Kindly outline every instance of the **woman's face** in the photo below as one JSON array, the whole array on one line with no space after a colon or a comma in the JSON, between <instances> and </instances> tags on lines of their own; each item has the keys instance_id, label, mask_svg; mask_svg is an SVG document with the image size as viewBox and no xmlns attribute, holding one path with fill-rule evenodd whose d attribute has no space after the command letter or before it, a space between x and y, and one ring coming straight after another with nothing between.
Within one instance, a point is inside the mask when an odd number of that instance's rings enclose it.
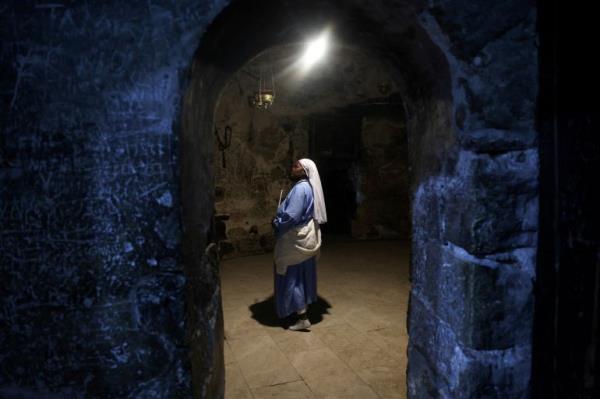
<instances>
[{"instance_id":1,"label":"woman's face","mask_svg":"<svg viewBox=\"0 0 600 399\"><path fill-rule=\"evenodd\" d=\"M297 161L295 161L291 167L290 178L295 181L299 180L304 177L306 176L305 172L301 164Z\"/></svg>"}]
</instances>

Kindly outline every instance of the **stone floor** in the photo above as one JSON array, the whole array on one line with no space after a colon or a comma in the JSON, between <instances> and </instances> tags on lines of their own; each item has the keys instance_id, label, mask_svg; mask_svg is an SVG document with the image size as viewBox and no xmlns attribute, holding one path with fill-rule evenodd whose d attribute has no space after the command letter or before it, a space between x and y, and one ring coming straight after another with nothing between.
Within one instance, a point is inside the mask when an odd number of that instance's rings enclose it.
<instances>
[{"instance_id":1,"label":"stone floor","mask_svg":"<svg viewBox=\"0 0 600 399\"><path fill-rule=\"evenodd\" d=\"M310 307L309 316L313 325L310 332L294 332L281 328L274 314L272 291L272 255L245 257L222 262L222 289L225 325L226 399L262 398L342 398L346 399L393 398L405 398L406 343L406 313L409 289L408 274L408 243L400 241L329 242L325 240L318 264L318 302Z\"/></svg>"}]
</instances>

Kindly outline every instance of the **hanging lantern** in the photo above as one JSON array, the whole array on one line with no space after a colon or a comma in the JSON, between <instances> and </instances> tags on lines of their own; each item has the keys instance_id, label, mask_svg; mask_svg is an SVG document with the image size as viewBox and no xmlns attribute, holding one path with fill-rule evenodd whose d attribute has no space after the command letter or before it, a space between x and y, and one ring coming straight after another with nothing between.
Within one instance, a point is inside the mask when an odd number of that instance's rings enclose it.
<instances>
[{"instance_id":1,"label":"hanging lantern","mask_svg":"<svg viewBox=\"0 0 600 399\"><path fill-rule=\"evenodd\" d=\"M261 109L267 109L271 107L274 101L275 97L275 93L274 78L271 70L271 86L270 88L263 85L262 70L261 70L259 78L259 84L258 91L254 92L254 95L249 97L249 101L250 105L256 108Z\"/></svg>"},{"instance_id":2,"label":"hanging lantern","mask_svg":"<svg viewBox=\"0 0 600 399\"><path fill-rule=\"evenodd\" d=\"M251 104L256 108L261 109L268 109L272 104L275 98L274 94L272 90L263 90L254 93L254 95L251 100Z\"/></svg>"}]
</instances>

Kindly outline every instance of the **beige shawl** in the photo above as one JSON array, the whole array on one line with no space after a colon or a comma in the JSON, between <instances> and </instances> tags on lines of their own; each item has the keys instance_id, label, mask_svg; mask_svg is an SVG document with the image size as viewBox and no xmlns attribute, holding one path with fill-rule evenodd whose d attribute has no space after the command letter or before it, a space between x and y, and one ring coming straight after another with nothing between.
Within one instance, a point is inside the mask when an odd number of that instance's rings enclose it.
<instances>
[{"instance_id":1,"label":"beige shawl","mask_svg":"<svg viewBox=\"0 0 600 399\"><path fill-rule=\"evenodd\" d=\"M293 265L300 263L309 259L314 256L318 255L321 245L321 233L319 225L313 218L309 222L302 226L295 227L286 232L277 240L274 252L274 256L277 274L285 275L287 271L287 267Z\"/></svg>"}]
</instances>

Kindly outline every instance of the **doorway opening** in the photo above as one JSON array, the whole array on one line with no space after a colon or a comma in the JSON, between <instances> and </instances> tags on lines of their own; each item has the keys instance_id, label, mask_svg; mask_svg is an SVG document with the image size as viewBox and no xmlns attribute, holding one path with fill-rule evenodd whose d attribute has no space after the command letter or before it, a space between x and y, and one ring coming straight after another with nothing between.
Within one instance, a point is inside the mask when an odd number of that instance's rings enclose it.
<instances>
[{"instance_id":1,"label":"doorway opening","mask_svg":"<svg viewBox=\"0 0 600 399\"><path fill-rule=\"evenodd\" d=\"M324 226L323 232L332 236L360 239L399 239L408 240L410 235L409 198L409 171L408 146L404 109L400 95L394 93L386 97L377 97L347 106L332 113L316 116L313 120L310 138L310 154L320 167L327 202L334 205L330 214L328 224Z\"/></svg>"},{"instance_id":2,"label":"doorway opening","mask_svg":"<svg viewBox=\"0 0 600 399\"><path fill-rule=\"evenodd\" d=\"M368 106L369 102L396 102L388 97L399 92L408 152L411 180L407 190L411 205L410 239L410 299L407 385L410 395L434 391L450 397L473 396L487 388L514 396L527 391L529 370L533 267L535 263L536 167L537 154L528 135L510 134L492 129L467 129L466 103L454 104L451 63L419 19L417 9L390 8L375 14L368 6L346 6L327 1L294 3L267 1L258 4L234 1L216 20L204 36L191 71L191 81L183 103L182 150L182 190L184 234L184 257L189 283L188 329L208 332L192 339L192 370L204 379L197 382L204 389L222 389L224 383L223 338L219 268L216 247L229 248L229 257L245 251L261 254L272 245L267 224L275 209L292 160L305 156L318 157L322 148L325 174L332 174L330 181L355 183L355 221L361 217L360 179L342 179L340 170L357 160L349 155L354 147L344 141L341 153L315 143L311 154L310 133L314 126L348 106ZM215 108L234 75L262 76L246 66L270 49L284 53L326 26L333 26L339 48L354 51L385 67L393 87L388 92L388 82L371 82L366 86L380 94L328 108L306 82L295 86L305 107L292 107L303 112L278 119L250 107L242 85L238 85L240 109L249 110L248 125L224 124ZM219 182L220 163L225 174L241 184L237 199L244 212L214 213L215 205L232 199L225 188L214 184L215 174ZM365 228L364 236L392 234L395 228L385 219L380 228ZM354 233L360 226L341 222L333 225L342 234ZM216 130L224 143L227 125L231 133L231 146L216 146ZM215 230L224 233L229 243L210 245ZM271 289L267 275L260 279L249 278L258 288ZM273 113L282 93L276 85ZM340 215L348 215L354 208L341 206ZM263 192L262 203L251 198ZM344 92L344 85L335 88L336 95ZM236 169L232 159L244 159ZM346 282L360 280L355 273ZM501 381L489 388L488 381ZM329 140L339 140L333 132Z\"/></svg>"},{"instance_id":3,"label":"doorway opening","mask_svg":"<svg viewBox=\"0 0 600 399\"><path fill-rule=\"evenodd\" d=\"M310 156L318 165L324 192L326 204L330 204L328 215L328 223L323 226L322 231L325 235L333 234L351 236L352 230L351 221L356 216L357 195L357 183L352 175L359 161L360 147L360 135L361 117L351 112L338 111L330 114L317 115L312 118L310 137Z\"/></svg>"},{"instance_id":4,"label":"doorway opening","mask_svg":"<svg viewBox=\"0 0 600 399\"><path fill-rule=\"evenodd\" d=\"M453 144L449 71L442 55L416 21L403 15L404 28L412 32L393 43L379 40L381 26L333 3L328 5L316 20L310 4L297 5L293 11L275 2L261 5L269 9L256 9L239 2L225 10L205 36L192 70L192 79L183 106L182 170L185 240L189 245L184 253L186 267L194 273L204 270L199 277L206 284L220 286L218 251L224 259L267 252L273 245L269 222L276 208L279 193L287 184L287 172L294 159L313 156L321 164L328 192L347 194L330 196L329 202L334 204L332 230L324 233L324 246L328 236L357 236L363 239L407 237L410 231L409 203L406 199L391 212L392 202L382 199L408 198L422 181L444 169ZM224 342L219 290L211 290L209 295L190 294L188 330L196 323L215 323L214 335L207 337L213 358L201 351L202 338L192 344L192 370L214 370L211 382L218 386L224 382L225 360L218 355L231 349ZM341 56L321 65L301 80L282 79L276 64L290 64L290 57L296 57L306 38L305 33L325 26L335 26L335 53ZM265 71L275 70L275 101L267 112L251 107L248 95ZM355 297L379 294L377 280L360 274L360 268L346 258L348 274L344 278L350 285L354 281L368 282L367 287L356 287ZM246 275L245 287L261 287L264 293L272 290L271 270L266 269L269 276ZM289 82L288 113L277 115L279 102L286 90L284 82ZM404 299L404 309L399 305L384 305L406 325L406 303ZM383 272L378 274L408 292L408 281L401 282L398 276ZM393 363L399 359L392 356L392 375L405 375L406 366ZM220 50L241 40L248 44L234 53ZM400 143L404 143L404 163L392 157ZM202 253L197 250L216 237L225 238ZM367 392L374 392L364 377L356 377L363 382L354 384ZM400 170L404 186L390 184ZM399 355L406 357L406 334L404 346L394 345ZM245 18L264 13L271 16L268 23L260 18ZM195 310L208 307L212 311L204 318ZM361 306L353 306L348 312L358 309L366 320L369 316ZM323 298L323 312L336 305ZM408 260L407 244L396 248ZM223 292L223 308L230 306L228 295ZM376 187L396 188L396 192L386 192ZM339 65L359 58L363 61L349 65ZM352 248L337 251L346 255L352 253ZM410 187L408 163L413 166ZM382 254L391 254L390 249L378 248ZM215 189L204 190L213 182L217 183ZM231 136L231 144L227 145L226 130ZM319 73L327 75L327 79L317 79ZM372 145L370 157L364 151ZM327 263L326 252L320 264Z\"/></svg>"},{"instance_id":5,"label":"doorway opening","mask_svg":"<svg viewBox=\"0 0 600 399\"><path fill-rule=\"evenodd\" d=\"M398 86L384 66L354 49L342 48L329 49L328 64L299 79L289 69L289 63L302 52L301 46L290 45L265 50L233 75L221 93L215 109L214 171L216 191L215 206L220 263L225 337L226 398L265 391L271 394L290 389L318 394L361 394L362 398L383 395L379 382L383 379L405 395L406 353L407 341L406 320L409 286L408 279L410 218L408 212L408 148L405 117ZM284 198L292 185L287 176L293 161L305 157L313 159L319 168L329 220L322 226L323 248L317 264L318 299L308 307L311 335L286 336L284 326L294 320L277 320L273 295L272 249L275 238L270 224L282 190ZM274 70L276 93L273 104L267 109L257 109L252 101L263 70ZM323 362L338 369L339 378L318 378L328 374Z\"/></svg>"}]
</instances>

